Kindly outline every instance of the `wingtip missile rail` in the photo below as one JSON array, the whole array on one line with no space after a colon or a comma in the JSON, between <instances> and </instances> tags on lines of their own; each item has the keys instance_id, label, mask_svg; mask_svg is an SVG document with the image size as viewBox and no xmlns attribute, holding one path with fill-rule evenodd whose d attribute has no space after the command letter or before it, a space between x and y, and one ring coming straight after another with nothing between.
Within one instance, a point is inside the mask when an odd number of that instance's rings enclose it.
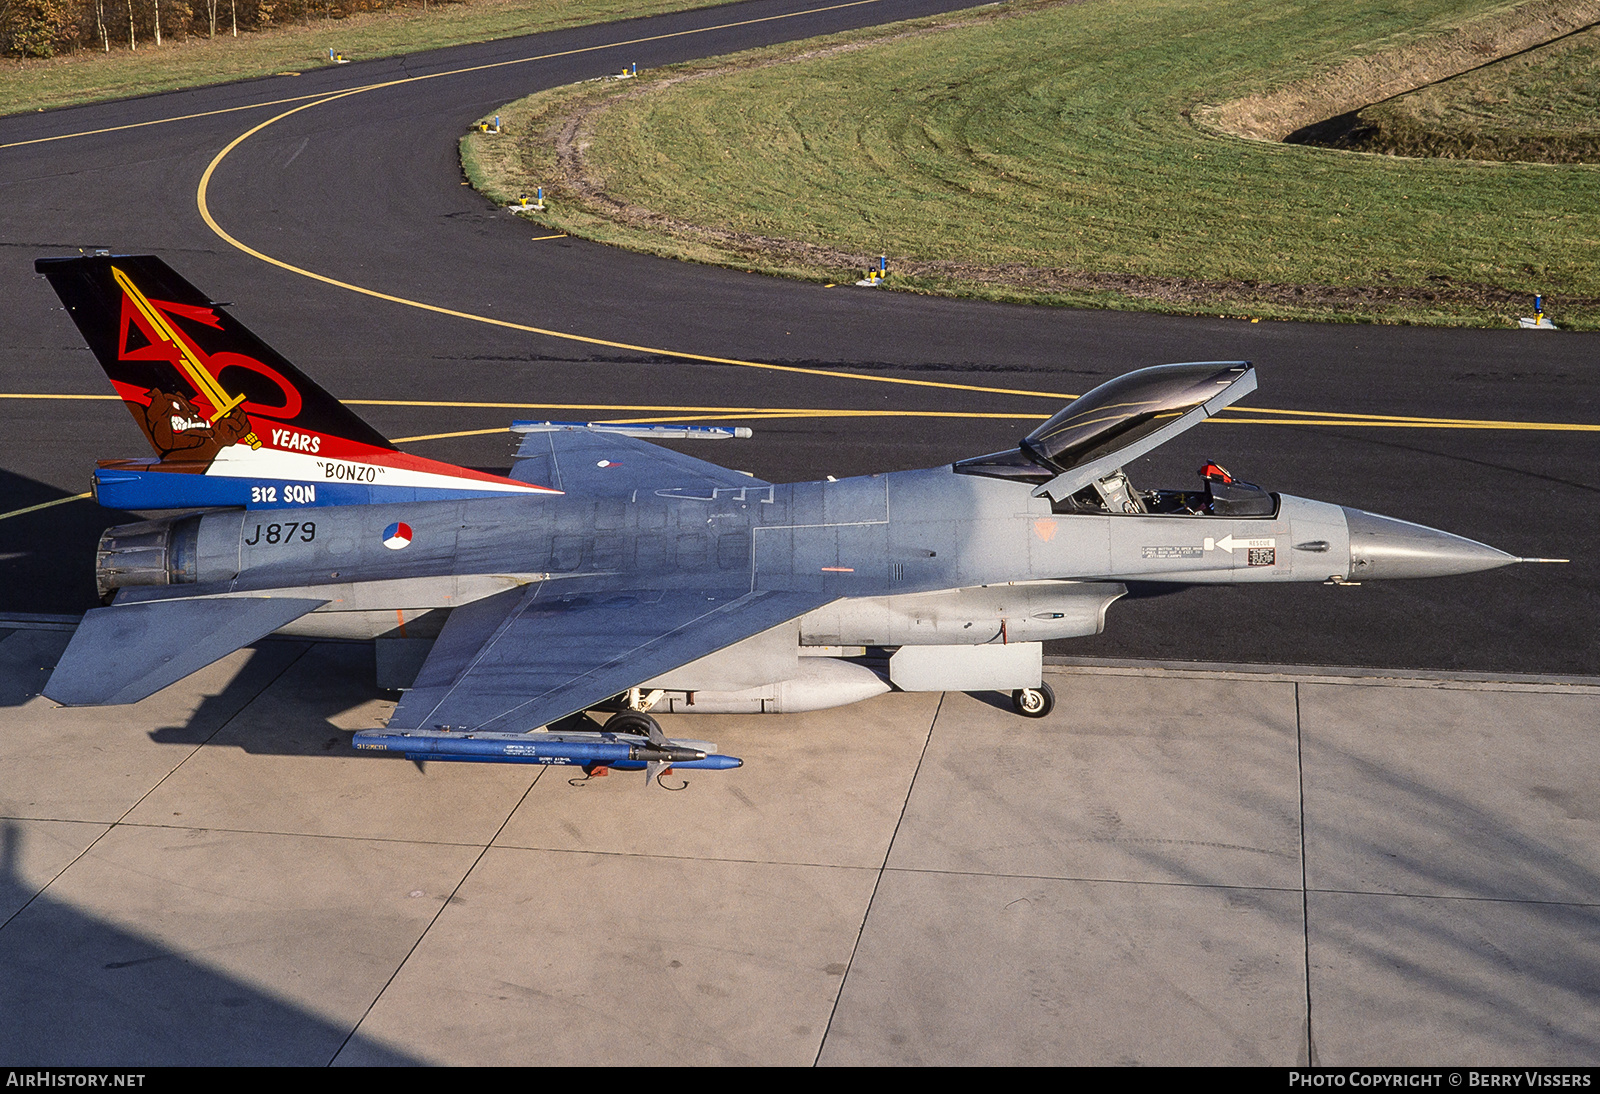
<instances>
[{"instance_id":1,"label":"wingtip missile rail","mask_svg":"<svg viewBox=\"0 0 1600 1094\"><path fill-rule=\"evenodd\" d=\"M749 427L709 426L612 422L541 421L519 420L511 423L509 431L521 434L581 430L596 433L606 433L653 440L670 439L690 439L713 440L750 438L753 434Z\"/></svg>"}]
</instances>

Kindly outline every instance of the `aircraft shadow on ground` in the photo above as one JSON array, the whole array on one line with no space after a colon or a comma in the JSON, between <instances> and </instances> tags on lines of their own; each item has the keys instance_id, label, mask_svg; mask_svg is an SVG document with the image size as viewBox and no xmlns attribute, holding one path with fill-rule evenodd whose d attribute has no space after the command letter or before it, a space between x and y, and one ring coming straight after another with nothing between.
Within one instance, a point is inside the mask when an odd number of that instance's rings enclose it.
<instances>
[{"instance_id":1,"label":"aircraft shadow on ground","mask_svg":"<svg viewBox=\"0 0 1600 1094\"><path fill-rule=\"evenodd\" d=\"M245 649L243 662L217 693L203 695L183 723L159 727L148 734L154 743L196 746L235 747L252 754L289 755L347 754L353 730L338 725L335 717L359 705L398 696L375 686L371 645L360 643L314 643L308 640L269 638ZM66 625L56 624L43 629L33 625L9 629L0 624L0 707L19 707L39 695L72 635ZM313 648L324 663L314 668L309 686L294 688L293 718L268 718L239 727L233 721ZM129 708L105 707L108 715Z\"/></svg>"},{"instance_id":2,"label":"aircraft shadow on ground","mask_svg":"<svg viewBox=\"0 0 1600 1094\"><path fill-rule=\"evenodd\" d=\"M204 696L186 721L152 730L150 740L162 744L183 744L238 749L248 754L296 756L350 755L353 729L338 724L339 715L375 700L393 699L399 694L376 687L371 643L314 641L304 639L268 638L247 649L248 659L219 692ZM278 717L247 710L275 685L292 695L292 717ZM274 712L281 700L269 697Z\"/></svg>"},{"instance_id":3,"label":"aircraft shadow on ground","mask_svg":"<svg viewBox=\"0 0 1600 1094\"><path fill-rule=\"evenodd\" d=\"M209 968L200 955L179 952L99 919L26 883L20 875L23 829L16 821L0 821L0 913L17 909L0 927L0 1057L15 1066L266 1065L326 1065L346 1047L356 1048L363 1061L399 1065L422 1063L225 973Z\"/></svg>"},{"instance_id":4,"label":"aircraft shadow on ground","mask_svg":"<svg viewBox=\"0 0 1600 1094\"><path fill-rule=\"evenodd\" d=\"M81 499L0 520L0 612L40 614L79 614L99 605L94 583L95 558L99 537L106 528L143 519L138 514L100 507L93 499ZM0 469L0 513L73 497L70 492Z\"/></svg>"},{"instance_id":5,"label":"aircraft shadow on ground","mask_svg":"<svg viewBox=\"0 0 1600 1094\"><path fill-rule=\"evenodd\" d=\"M70 625L60 624L47 628L31 627L12 629L0 627L0 707L21 706L40 694L53 668L71 637Z\"/></svg>"}]
</instances>

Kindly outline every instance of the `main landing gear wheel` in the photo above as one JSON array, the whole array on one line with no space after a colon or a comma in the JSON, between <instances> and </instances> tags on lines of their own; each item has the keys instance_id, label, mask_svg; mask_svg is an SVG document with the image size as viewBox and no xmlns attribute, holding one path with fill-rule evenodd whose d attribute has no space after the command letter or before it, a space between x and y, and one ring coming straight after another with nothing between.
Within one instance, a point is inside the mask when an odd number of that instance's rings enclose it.
<instances>
[{"instance_id":1,"label":"main landing gear wheel","mask_svg":"<svg viewBox=\"0 0 1600 1094\"><path fill-rule=\"evenodd\" d=\"M659 724L649 714L639 711L625 710L612 715L604 724L604 729L609 732L635 734L646 737L660 736Z\"/></svg>"},{"instance_id":2,"label":"main landing gear wheel","mask_svg":"<svg viewBox=\"0 0 1600 1094\"><path fill-rule=\"evenodd\" d=\"M1055 696L1049 684L1043 683L1037 688L1016 689L1012 694L1012 704L1016 713L1025 717L1042 718L1050 714L1055 704Z\"/></svg>"}]
</instances>

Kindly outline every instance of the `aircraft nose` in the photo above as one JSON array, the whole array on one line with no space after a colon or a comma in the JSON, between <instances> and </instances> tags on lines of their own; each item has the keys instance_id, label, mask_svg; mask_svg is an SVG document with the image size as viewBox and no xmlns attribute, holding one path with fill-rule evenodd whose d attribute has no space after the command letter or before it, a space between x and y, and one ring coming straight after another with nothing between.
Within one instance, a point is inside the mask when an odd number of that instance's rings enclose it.
<instances>
[{"instance_id":1,"label":"aircraft nose","mask_svg":"<svg viewBox=\"0 0 1600 1094\"><path fill-rule=\"evenodd\" d=\"M1518 557L1482 543L1429 527L1350 508L1344 507L1350 542L1350 579L1413 578L1457 575L1495 568L1520 561Z\"/></svg>"}]
</instances>

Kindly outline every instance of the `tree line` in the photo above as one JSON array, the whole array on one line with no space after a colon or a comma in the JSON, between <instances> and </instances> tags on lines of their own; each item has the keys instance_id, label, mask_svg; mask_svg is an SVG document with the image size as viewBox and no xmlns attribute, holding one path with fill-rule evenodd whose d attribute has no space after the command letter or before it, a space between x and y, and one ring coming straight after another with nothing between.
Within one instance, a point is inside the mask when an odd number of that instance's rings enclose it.
<instances>
[{"instance_id":1,"label":"tree line","mask_svg":"<svg viewBox=\"0 0 1600 1094\"><path fill-rule=\"evenodd\" d=\"M0 51L16 57L46 58L69 52L88 50L139 49L176 39L240 34L268 27L408 6L403 0L0 0Z\"/></svg>"}]
</instances>

